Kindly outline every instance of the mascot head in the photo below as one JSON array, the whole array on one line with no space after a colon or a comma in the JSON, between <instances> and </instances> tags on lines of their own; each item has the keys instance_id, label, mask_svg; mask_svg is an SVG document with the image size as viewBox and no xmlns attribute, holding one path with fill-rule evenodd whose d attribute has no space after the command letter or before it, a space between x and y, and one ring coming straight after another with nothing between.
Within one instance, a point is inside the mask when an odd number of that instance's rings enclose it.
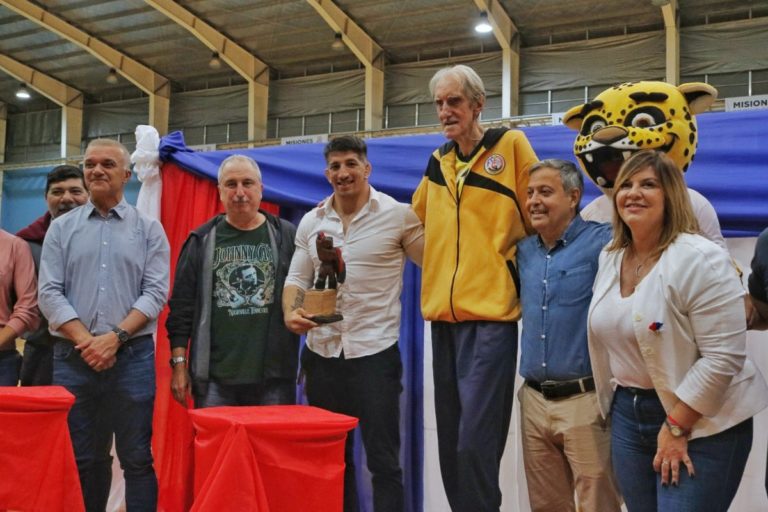
<instances>
[{"instance_id":1,"label":"mascot head","mask_svg":"<svg viewBox=\"0 0 768 512\"><path fill-rule=\"evenodd\" d=\"M707 109L717 97L717 89L703 83L688 83L676 87L664 82L643 81L626 83L609 88L601 93L591 102L571 108L564 116L563 124L579 132L574 144L574 153L586 174L604 191L612 189L621 164L635 152L642 149L655 149L666 152L681 170L686 171L692 160L697 146L697 129L694 115Z\"/></svg>"}]
</instances>

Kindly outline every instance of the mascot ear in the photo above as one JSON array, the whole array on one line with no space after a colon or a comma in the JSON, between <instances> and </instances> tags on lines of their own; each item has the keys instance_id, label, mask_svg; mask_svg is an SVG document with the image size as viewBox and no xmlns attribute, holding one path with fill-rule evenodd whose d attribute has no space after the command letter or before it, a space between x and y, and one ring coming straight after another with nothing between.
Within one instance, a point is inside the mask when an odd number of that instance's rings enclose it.
<instances>
[{"instance_id":1,"label":"mascot ear","mask_svg":"<svg viewBox=\"0 0 768 512\"><path fill-rule=\"evenodd\" d=\"M583 118L583 114L582 114L584 105L578 105L568 110L563 117L563 124L569 128L578 131L581 129Z\"/></svg>"},{"instance_id":2,"label":"mascot ear","mask_svg":"<svg viewBox=\"0 0 768 512\"><path fill-rule=\"evenodd\" d=\"M689 106L689 109L692 114L698 114L709 108L716 99L718 94L717 89L707 84L698 82L679 84L678 89L684 96Z\"/></svg>"}]
</instances>

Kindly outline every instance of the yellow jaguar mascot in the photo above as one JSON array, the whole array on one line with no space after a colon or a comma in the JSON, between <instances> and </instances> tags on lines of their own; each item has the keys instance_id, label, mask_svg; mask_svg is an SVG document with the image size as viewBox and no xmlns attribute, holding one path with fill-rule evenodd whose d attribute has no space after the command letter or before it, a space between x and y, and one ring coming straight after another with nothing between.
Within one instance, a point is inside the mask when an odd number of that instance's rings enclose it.
<instances>
[{"instance_id":1,"label":"yellow jaguar mascot","mask_svg":"<svg viewBox=\"0 0 768 512\"><path fill-rule=\"evenodd\" d=\"M682 170L686 171L694 156L697 145L697 127L693 116L707 109L717 97L717 89L703 83L687 83L676 87L665 82L649 81L625 83L609 88L598 95L593 101L570 109L564 116L563 123L570 128L580 131L574 143L574 153L588 176L605 192L612 187L621 165L635 151L651 148L666 152Z\"/></svg>"},{"instance_id":2,"label":"yellow jaguar mascot","mask_svg":"<svg viewBox=\"0 0 768 512\"><path fill-rule=\"evenodd\" d=\"M695 115L707 109L717 97L717 89L703 83L687 83L676 87L665 82L642 81L621 84L603 91L591 102L572 108L565 114L563 122L566 126L579 131L573 149L583 170L604 193L584 208L580 215L586 220L610 223L613 212L611 201L612 189L622 163L637 151L650 148L666 152L683 172L687 170L695 155L698 137ZM695 190L688 188L691 203L703 235L726 249L715 210L706 198Z\"/></svg>"}]
</instances>

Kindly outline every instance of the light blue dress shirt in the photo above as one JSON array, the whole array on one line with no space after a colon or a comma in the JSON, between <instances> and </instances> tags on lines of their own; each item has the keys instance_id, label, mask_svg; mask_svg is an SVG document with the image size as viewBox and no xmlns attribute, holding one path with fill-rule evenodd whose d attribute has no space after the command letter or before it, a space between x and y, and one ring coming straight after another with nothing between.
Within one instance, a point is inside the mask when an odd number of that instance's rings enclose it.
<instances>
[{"instance_id":1,"label":"light blue dress shirt","mask_svg":"<svg viewBox=\"0 0 768 512\"><path fill-rule=\"evenodd\" d=\"M50 225L43 245L39 277L39 308L48 320L51 333L60 337L59 326L78 317L93 336L108 332L125 318L132 309L136 309L150 320L139 332L132 333L133 337L154 333L158 316L166 302L169 286L169 264L170 252L167 238L159 222L146 216L122 199L104 218L91 202L55 219Z\"/></svg>"},{"instance_id":2,"label":"light blue dress shirt","mask_svg":"<svg viewBox=\"0 0 768 512\"><path fill-rule=\"evenodd\" d=\"M611 226L590 221L584 221L578 213L553 248L548 250L538 235L531 236L518 243L517 260L521 282L522 328L520 373L525 379L541 382L549 380L559 381L576 379L592 375L587 342L587 314L592 295L592 287L598 268L599 253L612 237Z\"/></svg>"}]
</instances>

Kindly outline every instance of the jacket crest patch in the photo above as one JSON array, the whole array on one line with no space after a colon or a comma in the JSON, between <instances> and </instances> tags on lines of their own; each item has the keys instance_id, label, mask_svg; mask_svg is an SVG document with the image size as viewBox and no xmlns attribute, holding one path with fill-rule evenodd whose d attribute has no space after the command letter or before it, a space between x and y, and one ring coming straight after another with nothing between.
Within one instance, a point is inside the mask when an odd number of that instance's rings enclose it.
<instances>
[{"instance_id":1,"label":"jacket crest patch","mask_svg":"<svg viewBox=\"0 0 768 512\"><path fill-rule=\"evenodd\" d=\"M484 164L484 169L488 174L492 175L496 175L500 173L504 170L505 165L505 161L503 157L499 154L493 154L487 158Z\"/></svg>"}]
</instances>

